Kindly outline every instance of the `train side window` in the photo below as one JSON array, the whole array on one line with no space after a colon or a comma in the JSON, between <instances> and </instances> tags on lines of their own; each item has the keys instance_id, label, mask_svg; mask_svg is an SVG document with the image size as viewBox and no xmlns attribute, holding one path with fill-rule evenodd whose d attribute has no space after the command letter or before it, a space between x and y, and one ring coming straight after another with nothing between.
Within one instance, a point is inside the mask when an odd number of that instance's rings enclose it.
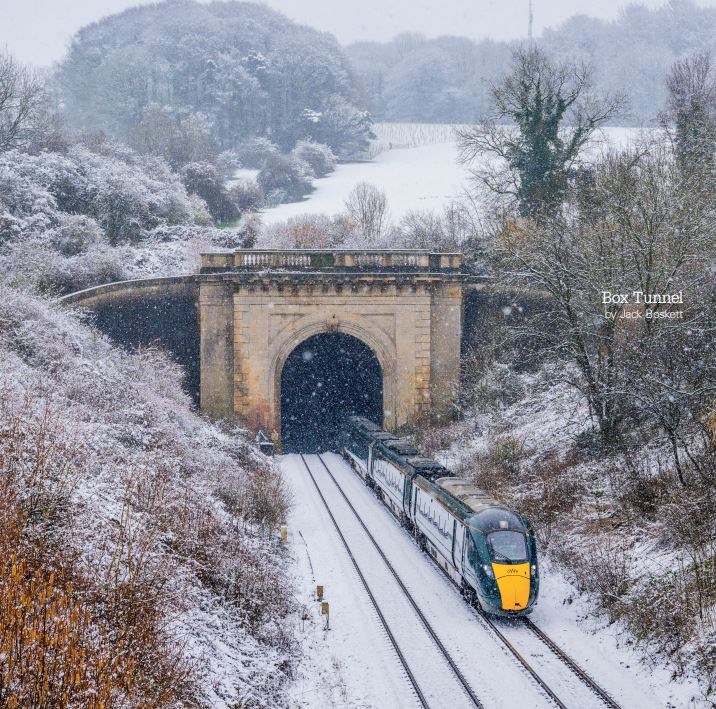
<instances>
[{"instance_id":1,"label":"train side window","mask_svg":"<svg viewBox=\"0 0 716 709\"><path fill-rule=\"evenodd\" d=\"M453 566L456 566L455 553L456 541L457 537L456 530L457 529L455 520L453 520L452 537L452 546L451 553Z\"/></svg>"},{"instance_id":2,"label":"train side window","mask_svg":"<svg viewBox=\"0 0 716 709\"><path fill-rule=\"evenodd\" d=\"M474 540L471 533L466 529L465 538L465 545L464 543L465 556L468 561L471 561L475 554L476 548Z\"/></svg>"}]
</instances>

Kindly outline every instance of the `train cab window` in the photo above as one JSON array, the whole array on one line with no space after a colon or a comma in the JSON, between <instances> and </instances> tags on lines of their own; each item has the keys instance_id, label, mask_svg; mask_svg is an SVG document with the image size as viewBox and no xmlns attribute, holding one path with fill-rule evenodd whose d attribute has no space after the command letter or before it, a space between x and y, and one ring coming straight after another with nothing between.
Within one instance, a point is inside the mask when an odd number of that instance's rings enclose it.
<instances>
[{"instance_id":1,"label":"train cab window","mask_svg":"<svg viewBox=\"0 0 716 709\"><path fill-rule=\"evenodd\" d=\"M487 536L488 547L493 561L499 563L514 563L527 562L529 558L524 534L520 532L504 530L491 532Z\"/></svg>"},{"instance_id":2,"label":"train cab window","mask_svg":"<svg viewBox=\"0 0 716 709\"><path fill-rule=\"evenodd\" d=\"M477 563L477 551L475 543L471 533L467 533L465 536L465 556L467 560L471 563Z\"/></svg>"},{"instance_id":3,"label":"train cab window","mask_svg":"<svg viewBox=\"0 0 716 709\"><path fill-rule=\"evenodd\" d=\"M472 524L483 531L488 532L491 530L503 530L501 529L517 530L525 532L527 529L522 519L512 511L497 507L482 511L476 514L472 519Z\"/></svg>"}]
</instances>

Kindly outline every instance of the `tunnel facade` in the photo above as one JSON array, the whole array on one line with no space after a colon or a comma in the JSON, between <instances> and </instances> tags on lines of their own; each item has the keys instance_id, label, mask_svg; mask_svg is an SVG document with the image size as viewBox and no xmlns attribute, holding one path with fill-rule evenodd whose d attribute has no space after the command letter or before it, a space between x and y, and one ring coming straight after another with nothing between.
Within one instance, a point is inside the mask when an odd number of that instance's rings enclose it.
<instances>
[{"instance_id":1,"label":"tunnel facade","mask_svg":"<svg viewBox=\"0 0 716 709\"><path fill-rule=\"evenodd\" d=\"M424 252L236 252L232 254L208 254L204 256L199 301L201 348L201 408L213 418L234 418L249 429L261 429L279 439L282 431L282 375L292 353L309 339L319 335L339 334L357 339L373 353L382 373L382 424L391 431L428 419L440 419L451 415L459 383L462 312L462 277L459 267L459 256Z\"/></svg>"}]
</instances>

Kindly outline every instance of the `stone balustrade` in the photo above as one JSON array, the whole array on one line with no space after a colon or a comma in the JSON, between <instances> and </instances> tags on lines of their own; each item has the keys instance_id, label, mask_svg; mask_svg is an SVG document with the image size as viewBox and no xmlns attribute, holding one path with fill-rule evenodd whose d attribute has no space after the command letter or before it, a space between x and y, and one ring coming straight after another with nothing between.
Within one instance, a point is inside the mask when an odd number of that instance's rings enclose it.
<instances>
[{"instance_id":1,"label":"stone balustrade","mask_svg":"<svg viewBox=\"0 0 716 709\"><path fill-rule=\"evenodd\" d=\"M276 270L299 271L333 271L408 272L412 273L427 272L460 272L462 265L462 253L432 253L427 250L365 250L336 249L332 250L239 250L201 254L201 273Z\"/></svg>"}]
</instances>

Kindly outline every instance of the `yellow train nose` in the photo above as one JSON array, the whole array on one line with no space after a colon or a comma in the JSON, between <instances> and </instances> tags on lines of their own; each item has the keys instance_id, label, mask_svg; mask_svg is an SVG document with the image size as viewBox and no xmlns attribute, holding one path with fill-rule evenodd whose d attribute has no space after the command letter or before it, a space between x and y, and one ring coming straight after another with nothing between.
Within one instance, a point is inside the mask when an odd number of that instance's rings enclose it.
<instances>
[{"instance_id":1,"label":"yellow train nose","mask_svg":"<svg viewBox=\"0 0 716 709\"><path fill-rule=\"evenodd\" d=\"M529 600L530 584L530 570L529 563L521 564L501 564L493 563L492 567L501 597L502 610L511 611L520 610L526 608Z\"/></svg>"}]
</instances>

